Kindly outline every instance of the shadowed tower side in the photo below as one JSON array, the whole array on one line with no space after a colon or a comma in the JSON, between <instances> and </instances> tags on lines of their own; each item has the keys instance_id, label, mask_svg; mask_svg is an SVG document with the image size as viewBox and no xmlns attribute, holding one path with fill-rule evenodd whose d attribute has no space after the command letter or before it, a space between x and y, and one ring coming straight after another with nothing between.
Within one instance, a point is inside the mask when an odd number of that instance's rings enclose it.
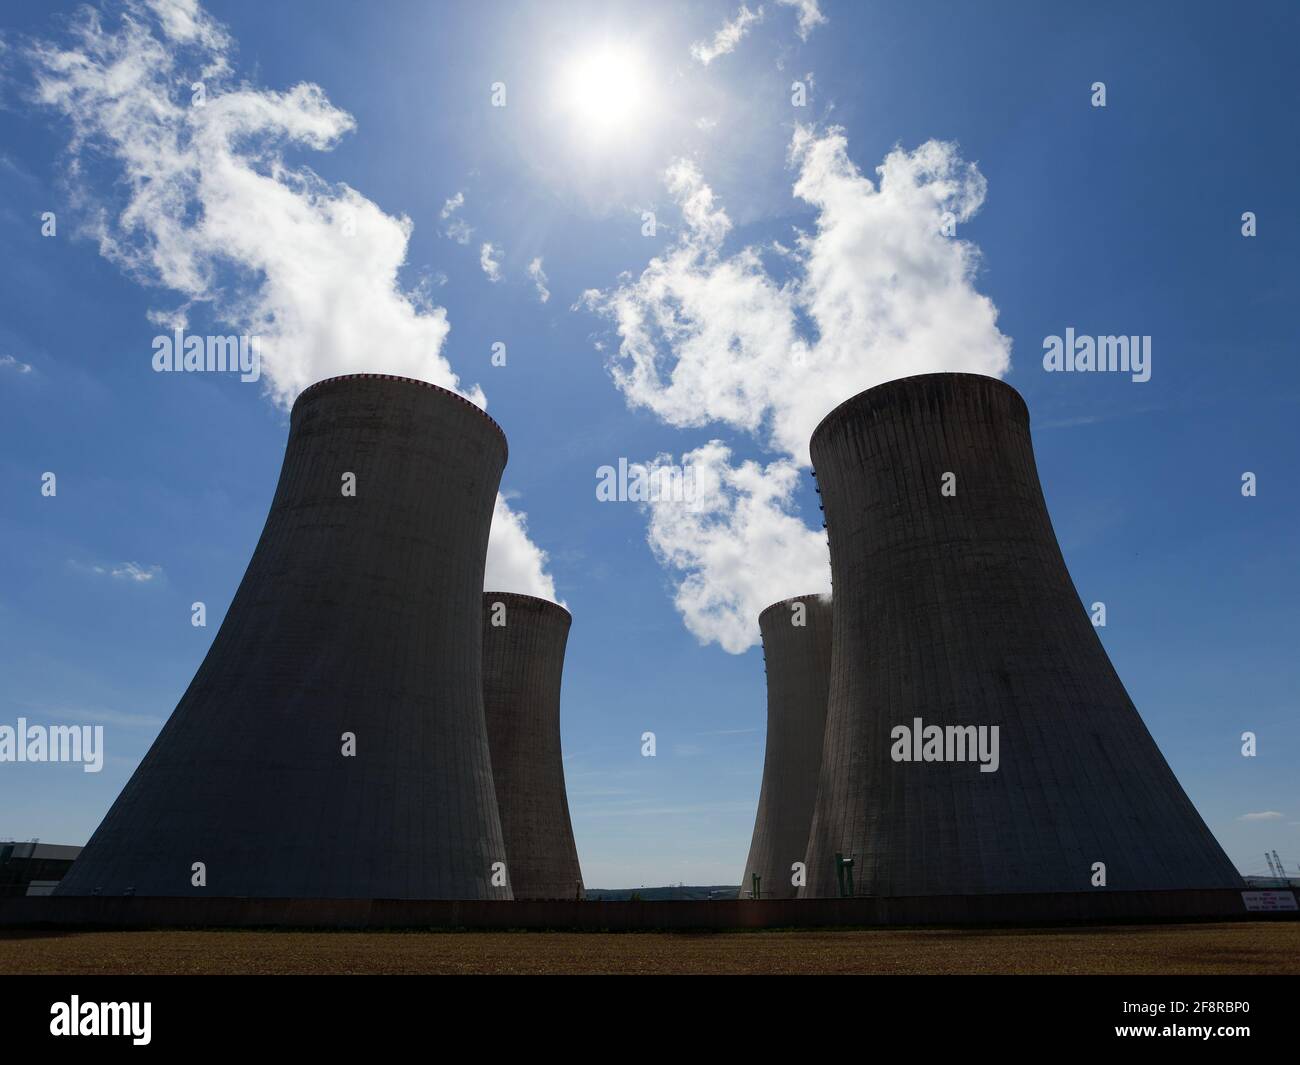
<instances>
[{"instance_id":1,"label":"shadowed tower side","mask_svg":"<svg viewBox=\"0 0 1300 1065\"><path fill-rule=\"evenodd\" d=\"M828 524L835 605L831 679L820 789L811 837L808 897L838 894L837 852L852 860L853 893L890 896L1102 890L1097 873L1104 866L1106 889L1240 888L1241 880L1167 765L1126 692L1075 590L1053 531L1036 470L1025 403L1014 389L996 379L966 374L933 374L898 380L861 393L829 413L812 435L811 452ZM997 731L997 771L981 772L970 727L981 730L991 749Z\"/></svg>"},{"instance_id":2,"label":"shadowed tower side","mask_svg":"<svg viewBox=\"0 0 1300 1065\"><path fill-rule=\"evenodd\" d=\"M483 411L450 391L404 378L365 374L328 379L304 390L293 406L284 461L266 525L236 595L201 667L159 736L57 891L61 895L253 896L509 899L509 888L492 884L492 863L505 861L483 716L480 617L487 542L496 492L507 455L504 433ZM196 885L195 863L201 863L205 882Z\"/></svg>"},{"instance_id":3,"label":"shadowed tower side","mask_svg":"<svg viewBox=\"0 0 1300 1065\"><path fill-rule=\"evenodd\" d=\"M763 776L752 842L741 883L740 898L746 898L753 890L753 876L758 875L760 898L793 898L797 893L792 870L794 862L807 862L807 848L820 771L831 659L832 609L830 598L813 594L792 598L768 606L759 615L767 685L767 730Z\"/></svg>"},{"instance_id":4,"label":"shadowed tower side","mask_svg":"<svg viewBox=\"0 0 1300 1065\"><path fill-rule=\"evenodd\" d=\"M564 608L547 600L515 593L485 592L483 596L483 682L485 713L497 797L513 894L518 899L572 899L583 895L582 877L568 807L561 746L560 707L563 664L572 615Z\"/></svg>"}]
</instances>

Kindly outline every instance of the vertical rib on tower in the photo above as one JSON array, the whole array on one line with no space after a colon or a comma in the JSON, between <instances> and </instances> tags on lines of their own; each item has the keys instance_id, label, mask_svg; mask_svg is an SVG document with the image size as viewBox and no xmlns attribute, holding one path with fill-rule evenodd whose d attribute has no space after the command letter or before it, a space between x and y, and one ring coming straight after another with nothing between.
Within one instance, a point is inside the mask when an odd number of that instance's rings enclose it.
<instances>
[{"instance_id":1,"label":"vertical rib on tower","mask_svg":"<svg viewBox=\"0 0 1300 1065\"><path fill-rule=\"evenodd\" d=\"M1034 463L1026 405L1016 391L995 379L965 374L933 374L895 381L859 394L831 412L815 430L810 446L828 523L835 604L832 668L821 782L810 844L809 896L837 895L836 852L852 857L856 894L909 895L1091 890L1093 863L1103 862L1111 889L1239 888L1240 879L1164 761L1113 668L1072 583L1051 526ZM983 774L973 762L894 762L892 729L920 718L925 725L1000 725L1000 769ZM943 474L955 473L956 496L941 495Z\"/></svg>"},{"instance_id":2,"label":"vertical rib on tower","mask_svg":"<svg viewBox=\"0 0 1300 1065\"><path fill-rule=\"evenodd\" d=\"M497 799L514 898L525 899L571 899L583 896L583 884L567 801L561 745L560 704L563 662L572 617L566 609L548 600L515 593L487 592L483 593L483 682L485 713Z\"/></svg>"},{"instance_id":3,"label":"vertical rib on tower","mask_svg":"<svg viewBox=\"0 0 1300 1065\"><path fill-rule=\"evenodd\" d=\"M740 898L752 891L752 875L759 875L761 898L794 898L798 890L792 883L792 864L807 861L807 848L821 765L831 653L832 605L829 597L812 594L788 599L768 606L759 615L766 668L767 696L767 729L763 777L753 837L741 883ZM796 625L796 606L802 604L803 625Z\"/></svg>"},{"instance_id":4,"label":"vertical rib on tower","mask_svg":"<svg viewBox=\"0 0 1300 1065\"><path fill-rule=\"evenodd\" d=\"M442 898L510 898L509 888L491 886L492 863L506 860L492 780L482 698L480 612L486 549L496 491L508 452L503 433L481 410L452 392L409 379L367 374L328 379L305 390L294 404L284 462L267 522L239 589L202 665L172 716L62 884L58 894ZM191 886L194 862L206 866L207 887ZM355 734L355 757L343 757L344 733ZM355 474L355 497L341 491L347 473Z\"/></svg>"}]
</instances>

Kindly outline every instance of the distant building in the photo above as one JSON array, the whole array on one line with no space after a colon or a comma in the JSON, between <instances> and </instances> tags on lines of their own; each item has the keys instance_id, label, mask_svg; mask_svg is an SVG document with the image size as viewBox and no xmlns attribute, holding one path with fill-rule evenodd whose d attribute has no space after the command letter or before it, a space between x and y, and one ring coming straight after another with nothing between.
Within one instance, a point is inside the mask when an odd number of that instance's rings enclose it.
<instances>
[{"instance_id":1,"label":"distant building","mask_svg":"<svg viewBox=\"0 0 1300 1065\"><path fill-rule=\"evenodd\" d=\"M82 847L42 843L37 840L0 842L0 897L35 895L49 895L66 874L81 851Z\"/></svg>"},{"instance_id":2,"label":"distant building","mask_svg":"<svg viewBox=\"0 0 1300 1065\"><path fill-rule=\"evenodd\" d=\"M1253 875L1248 875L1243 877L1247 890L1300 890L1300 877L1284 877Z\"/></svg>"}]
</instances>

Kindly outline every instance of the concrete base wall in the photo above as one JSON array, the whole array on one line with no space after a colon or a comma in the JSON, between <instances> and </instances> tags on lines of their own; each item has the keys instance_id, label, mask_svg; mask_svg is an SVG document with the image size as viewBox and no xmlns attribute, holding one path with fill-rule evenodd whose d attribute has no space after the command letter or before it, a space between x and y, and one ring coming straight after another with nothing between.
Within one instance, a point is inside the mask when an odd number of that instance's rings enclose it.
<instances>
[{"instance_id":1,"label":"concrete base wall","mask_svg":"<svg viewBox=\"0 0 1300 1065\"><path fill-rule=\"evenodd\" d=\"M1104 891L1082 893L850 898L846 899L669 901L648 902L243 898L111 897L0 898L0 928L29 927L173 928L186 927L382 929L393 928L562 929L593 931L628 931L658 929L709 929L904 926L1009 926L1242 919L1297 919L1300 914L1247 912L1239 890L1192 890L1159 892Z\"/></svg>"}]
</instances>

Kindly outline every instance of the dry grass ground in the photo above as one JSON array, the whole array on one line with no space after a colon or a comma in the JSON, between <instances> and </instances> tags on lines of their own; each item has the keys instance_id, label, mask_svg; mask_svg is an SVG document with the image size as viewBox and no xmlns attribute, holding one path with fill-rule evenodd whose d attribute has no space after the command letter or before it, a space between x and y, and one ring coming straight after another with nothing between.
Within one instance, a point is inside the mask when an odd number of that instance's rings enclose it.
<instances>
[{"instance_id":1,"label":"dry grass ground","mask_svg":"<svg viewBox=\"0 0 1300 1065\"><path fill-rule=\"evenodd\" d=\"M1257 974L1300 973L1300 923L1240 923L1017 930L879 930L688 933L445 932L157 931L119 932L40 932L0 930L0 973L47 974L542 974L801 974L824 973L889 974Z\"/></svg>"}]
</instances>

